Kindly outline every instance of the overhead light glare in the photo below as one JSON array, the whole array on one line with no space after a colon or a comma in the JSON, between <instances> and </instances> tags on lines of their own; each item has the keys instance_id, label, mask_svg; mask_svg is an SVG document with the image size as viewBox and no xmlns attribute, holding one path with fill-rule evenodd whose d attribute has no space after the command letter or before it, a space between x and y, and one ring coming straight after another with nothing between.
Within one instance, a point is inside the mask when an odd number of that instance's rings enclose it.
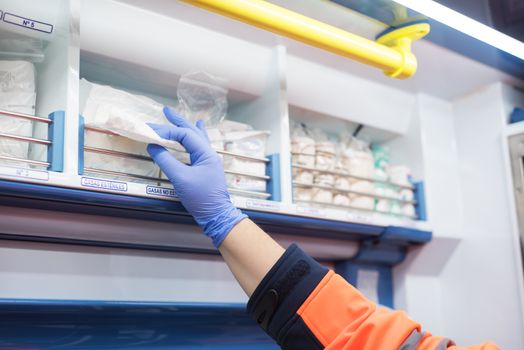
<instances>
[{"instance_id":1,"label":"overhead light glare","mask_svg":"<svg viewBox=\"0 0 524 350\"><path fill-rule=\"evenodd\" d=\"M508 53L523 60L524 60L524 43L460 13L432 0L392 0L397 3L455 29L463 33Z\"/></svg>"}]
</instances>

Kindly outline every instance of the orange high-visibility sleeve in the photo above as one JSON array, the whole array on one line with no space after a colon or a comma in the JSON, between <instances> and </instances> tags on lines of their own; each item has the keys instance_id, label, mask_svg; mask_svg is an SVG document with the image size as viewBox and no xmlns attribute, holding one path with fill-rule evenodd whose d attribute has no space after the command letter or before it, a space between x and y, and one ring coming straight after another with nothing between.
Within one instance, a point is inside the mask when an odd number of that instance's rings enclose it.
<instances>
[{"instance_id":1,"label":"orange high-visibility sleeve","mask_svg":"<svg viewBox=\"0 0 524 350\"><path fill-rule=\"evenodd\" d=\"M465 348L456 347L452 341L423 332L419 323L412 320L402 311L393 311L379 307L364 296L340 276L320 265L300 250L297 246L292 245L264 278L255 291L248 304L248 312L278 343L285 350L430 350L500 350L497 346L491 343Z\"/></svg>"}]
</instances>

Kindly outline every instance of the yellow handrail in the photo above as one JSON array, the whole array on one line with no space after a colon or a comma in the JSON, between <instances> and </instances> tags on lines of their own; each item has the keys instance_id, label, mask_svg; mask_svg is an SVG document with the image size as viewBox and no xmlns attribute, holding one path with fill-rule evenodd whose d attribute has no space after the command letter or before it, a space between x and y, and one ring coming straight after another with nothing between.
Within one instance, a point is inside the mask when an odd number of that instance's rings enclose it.
<instances>
[{"instance_id":1,"label":"yellow handrail","mask_svg":"<svg viewBox=\"0 0 524 350\"><path fill-rule=\"evenodd\" d=\"M185 2L232 18L302 42L358 61L362 63L376 67L382 70L389 76L403 79L411 76L415 73L417 66L416 58L411 52L411 41L420 38L429 32L429 24L416 24L414 30L407 30L403 28L402 36L382 43L378 43L308 17L262 0L180 0Z\"/></svg>"}]
</instances>

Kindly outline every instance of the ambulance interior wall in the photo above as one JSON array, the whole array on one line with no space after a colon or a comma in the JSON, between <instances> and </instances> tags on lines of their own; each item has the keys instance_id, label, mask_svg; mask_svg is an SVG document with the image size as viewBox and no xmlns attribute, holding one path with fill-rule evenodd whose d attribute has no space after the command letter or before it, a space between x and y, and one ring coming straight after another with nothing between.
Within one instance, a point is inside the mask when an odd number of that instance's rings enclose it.
<instances>
[{"instance_id":1,"label":"ambulance interior wall","mask_svg":"<svg viewBox=\"0 0 524 350\"><path fill-rule=\"evenodd\" d=\"M524 347L522 330L524 326L522 298L523 283L518 236L511 206L512 194L508 189L509 169L504 161L503 136L507 121L509 87L498 83L478 90L461 98L448 102L425 96L418 96L419 108L417 121L423 143L424 169L426 176L426 194L429 219L433 228L434 240L428 245L414 250L403 263L395 269L395 294L397 306L404 309L434 333L448 336L459 344L473 344L488 340L494 341L503 349L520 349Z\"/></svg>"}]
</instances>

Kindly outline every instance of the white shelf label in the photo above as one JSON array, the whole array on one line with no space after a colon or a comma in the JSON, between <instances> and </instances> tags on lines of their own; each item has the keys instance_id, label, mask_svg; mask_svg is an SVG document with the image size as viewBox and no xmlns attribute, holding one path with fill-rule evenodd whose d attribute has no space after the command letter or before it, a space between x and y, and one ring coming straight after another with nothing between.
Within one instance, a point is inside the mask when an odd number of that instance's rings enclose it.
<instances>
[{"instance_id":1,"label":"white shelf label","mask_svg":"<svg viewBox=\"0 0 524 350\"><path fill-rule=\"evenodd\" d=\"M247 200L246 203L246 207L252 209L256 209L260 210L277 212L280 211L280 204L277 202L266 201L258 200Z\"/></svg>"},{"instance_id":2,"label":"white shelf label","mask_svg":"<svg viewBox=\"0 0 524 350\"><path fill-rule=\"evenodd\" d=\"M149 184L146 188L146 193L150 195L161 196L163 197L176 198L175 190L173 189L160 187L154 186L149 186Z\"/></svg>"},{"instance_id":3,"label":"white shelf label","mask_svg":"<svg viewBox=\"0 0 524 350\"><path fill-rule=\"evenodd\" d=\"M372 215L368 215L361 213L349 212L347 215L347 219L350 221L364 222L367 223L373 223L374 220L373 219Z\"/></svg>"},{"instance_id":4,"label":"white shelf label","mask_svg":"<svg viewBox=\"0 0 524 350\"><path fill-rule=\"evenodd\" d=\"M326 213L324 209L315 207L306 206L302 206L298 205L296 208L296 212L299 214L316 216L317 217L326 217Z\"/></svg>"},{"instance_id":5,"label":"white shelf label","mask_svg":"<svg viewBox=\"0 0 524 350\"><path fill-rule=\"evenodd\" d=\"M3 21L5 22L32 30L50 34L53 30L53 25L46 23L27 18L9 13L6 12L3 17Z\"/></svg>"},{"instance_id":6,"label":"white shelf label","mask_svg":"<svg viewBox=\"0 0 524 350\"><path fill-rule=\"evenodd\" d=\"M108 190L124 192L127 192L128 186L126 182L112 181L99 179L87 177L81 177L81 186L88 187Z\"/></svg>"},{"instance_id":7,"label":"white shelf label","mask_svg":"<svg viewBox=\"0 0 524 350\"><path fill-rule=\"evenodd\" d=\"M49 174L47 171L43 171L30 169L20 168L14 167L0 166L0 175L6 175L12 177L31 179L46 181L50 180L49 179Z\"/></svg>"}]
</instances>

